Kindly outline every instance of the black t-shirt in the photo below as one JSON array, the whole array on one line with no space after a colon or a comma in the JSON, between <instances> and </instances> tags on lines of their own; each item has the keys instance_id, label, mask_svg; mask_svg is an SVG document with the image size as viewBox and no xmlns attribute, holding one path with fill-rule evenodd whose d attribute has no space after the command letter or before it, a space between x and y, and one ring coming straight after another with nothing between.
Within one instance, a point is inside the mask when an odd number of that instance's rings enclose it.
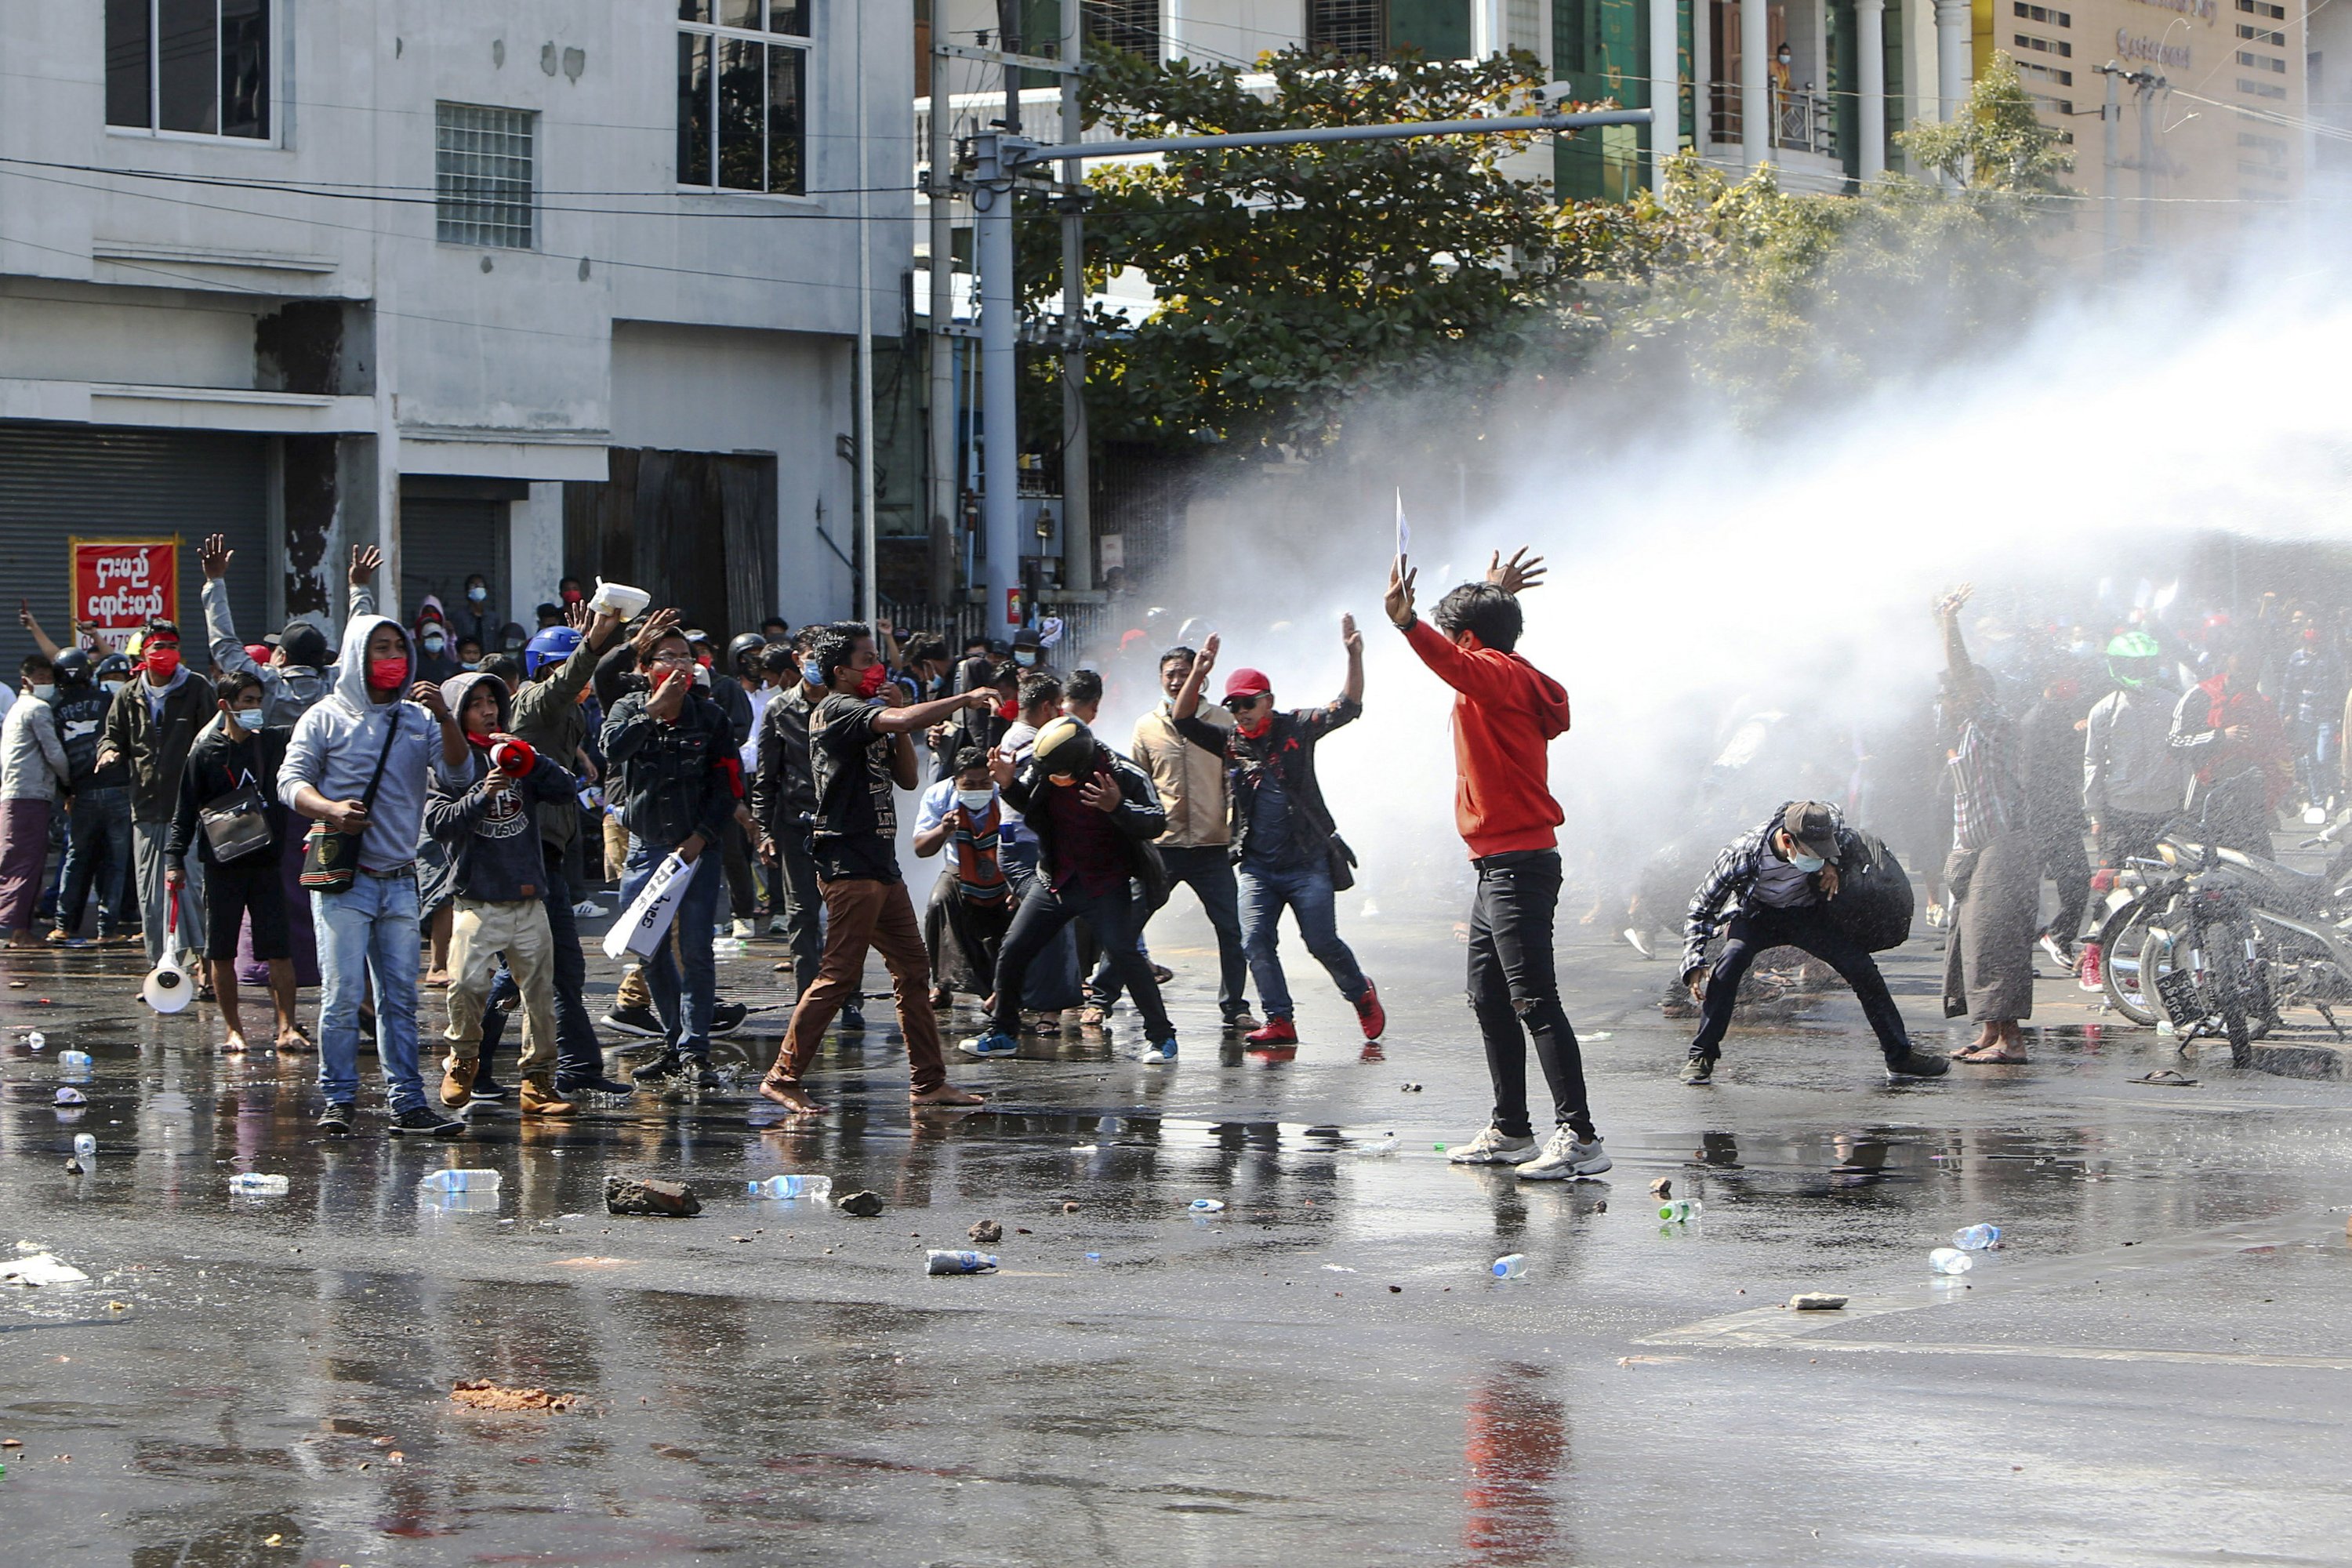
<instances>
[{"instance_id":1,"label":"black t-shirt","mask_svg":"<svg viewBox=\"0 0 2352 1568\"><path fill-rule=\"evenodd\" d=\"M896 782L890 764L896 738L875 730L872 721L881 710L858 698L836 693L823 698L810 716L810 757L817 798L811 847L817 875L825 881L849 879L897 881L901 877L896 856Z\"/></svg>"}]
</instances>

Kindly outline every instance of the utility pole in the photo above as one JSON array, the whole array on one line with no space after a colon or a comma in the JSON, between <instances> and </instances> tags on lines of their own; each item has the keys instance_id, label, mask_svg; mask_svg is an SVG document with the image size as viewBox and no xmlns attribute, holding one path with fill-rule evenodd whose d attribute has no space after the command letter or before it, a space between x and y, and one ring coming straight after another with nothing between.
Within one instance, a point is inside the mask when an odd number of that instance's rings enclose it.
<instances>
[{"instance_id":1,"label":"utility pole","mask_svg":"<svg viewBox=\"0 0 2352 1568\"><path fill-rule=\"evenodd\" d=\"M1093 541L1090 504L1090 454L1086 400L1085 307L1087 296L1084 266L1083 216L1086 202L1083 162L1073 158L1063 163L1060 199L1062 226L1064 447L1061 465L1063 497L1063 569L1065 587L1076 594L1093 589ZM1066 143L1078 143L1084 132L1080 90L1084 26L1082 6L1070 0L1062 6L1064 23L1063 60L1071 69L1061 77L1061 137Z\"/></svg>"},{"instance_id":2,"label":"utility pole","mask_svg":"<svg viewBox=\"0 0 2352 1568\"><path fill-rule=\"evenodd\" d=\"M1650 128L1652 190L1662 194L1667 185L1666 163L1679 151L1680 103L1679 48L1680 0L1648 0L1649 44L1651 58L1650 102L1654 117Z\"/></svg>"},{"instance_id":3,"label":"utility pole","mask_svg":"<svg viewBox=\"0 0 2352 1568\"><path fill-rule=\"evenodd\" d=\"M2102 235L2106 273L2111 279L2118 271L2116 256L2119 246L2119 226L2116 201L2120 108L2117 81L2120 71L2112 62L2096 68L2105 77L2105 99L2102 110L2104 154L2102 195Z\"/></svg>"},{"instance_id":4,"label":"utility pole","mask_svg":"<svg viewBox=\"0 0 2352 1568\"><path fill-rule=\"evenodd\" d=\"M856 229L858 268L858 321L856 343L856 441L861 568L859 589L859 616L871 626L879 616L874 440L874 374L871 228L869 213L867 149L871 140L866 118L865 10L856 12L853 51L856 82L853 100L857 125L856 181Z\"/></svg>"},{"instance_id":5,"label":"utility pole","mask_svg":"<svg viewBox=\"0 0 2352 1568\"><path fill-rule=\"evenodd\" d=\"M945 605L954 596L959 518L955 405L956 337L950 330L954 323L953 257L953 117L948 91L948 55L935 41L931 53L930 90L929 221L930 242L929 479L930 598L934 605Z\"/></svg>"},{"instance_id":6,"label":"utility pole","mask_svg":"<svg viewBox=\"0 0 2352 1568\"><path fill-rule=\"evenodd\" d=\"M2157 90L2166 86L2165 79L2147 72L2135 73L2140 115L2139 135L2140 150L2139 186L2140 209L2138 228L2140 245L2144 252L2152 246L2154 236L2154 182L2156 152L2154 114Z\"/></svg>"}]
</instances>

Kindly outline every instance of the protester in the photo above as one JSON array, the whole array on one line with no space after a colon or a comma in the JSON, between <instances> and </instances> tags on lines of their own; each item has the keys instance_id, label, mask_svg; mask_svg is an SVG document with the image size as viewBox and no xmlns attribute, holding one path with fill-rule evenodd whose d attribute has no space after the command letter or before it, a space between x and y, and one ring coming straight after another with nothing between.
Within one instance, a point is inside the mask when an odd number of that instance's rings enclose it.
<instances>
[{"instance_id":1,"label":"protester","mask_svg":"<svg viewBox=\"0 0 2352 1568\"><path fill-rule=\"evenodd\" d=\"M236 960L240 928L250 920L252 955L265 966L275 1017L274 1047L282 1053L307 1053L314 1047L297 1021L297 986L278 849L289 834L289 816L277 792L291 727L266 725L266 694L260 679L249 671L233 671L212 683L220 716L198 736L183 769L180 796L166 847L167 884L177 889L186 882L185 861L192 846L206 872L205 950L230 1055L245 1052Z\"/></svg>"},{"instance_id":2,"label":"protester","mask_svg":"<svg viewBox=\"0 0 2352 1568\"><path fill-rule=\"evenodd\" d=\"M1933 1078L1948 1072L1947 1058L1915 1048L1873 954L1829 916L1826 906L1840 892L1840 866L1856 846L1837 808L1821 801L1785 802L1759 826L1725 847L1688 908L1681 978L1704 1011L1681 1076L1685 1084L1709 1083L1736 1005L1741 980L1758 955L1777 947L1793 947L1827 963L1852 986L1882 1048L1888 1080ZM1722 929L1726 944L1711 966L1705 958L1706 945Z\"/></svg>"},{"instance_id":3,"label":"protester","mask_svg":"<svg viewBox=\"0 0 2352 1568\"><path fill-rule=\"evenodd\" d=\"M141 637L141 676L119 692L110 708L98 762L101 770L119 759L130 765L135 868L149 967L164 958L173 890L165 885L166 846L178 805L181 770L197 732L218 710L209 685L181 666L179 627L170 621L150 622ZM205 937L204 879L197 867L177 892L177 941L181 949L201 959ZM209 997L210 984L200 981L196 993L199 1000Z\"/></svg>"},{"instance_id":4,"label":"protester","mask_svg":"<svg viewBox=\"0 0 2352 1568\"><path fill-rule=\"evenodd\" d=\"M478 673L452 677L440 692L467 742L466 757L434 770L426 812L427 829L445 843L452 860L456 891L441 1103L455 1110L470 1100L478 1068L483 1018L497 963L501 957L520 996L524 1047L520 1067L519 1110L527 1116L569 1116L575 1107L557 1091L556 952L550 917L551 900L540 817L543 810L570 806L577 784L568 771L510 733L510 702L496 678Z\"/></svg>"},{"instance_id":5,"label":"protester","mask_svg":"<svg viewBox=\"0 0 2352 1568\"><path fill-rule=\"evenodd\" d=\"M1087 668L1081 668L1073 671L1064 681L1064 712L1093 727L1097 721L1105 694L1104 680L1099 671Z\"/></svg>"},{"instance_id":6,"label":"protester","mask_svg":"<svg viewBox=\"0 0 2352 1568\"><path fill-rule=\"evenodd\" d=\"M1375 988L1337 931L1334 894L1353 886L1354 854L1339 837L1318 783L1315 752L1323 740L1360 715L1363 687L1362 640L1351 616L1342 616L1341 640L1349 662L1340 697L1326 707L1279 711L1267 677L1255 668L1238 668L1224 682L1224 704L1234 722L1224 738L1230 761L1232 858L1238 868L1238 896L1244 946L1266 1022L1246 1037L1254 1047L1280 1047L1297 1044L1293 1003L1278 952L1279 916L1288 908L1306 944L1354 1008L1366 1041L1380 1039L1386 1019ZM1198 687L1189 708L1181 694L1170 711L1176 724L1204 743L1212 738L1197 716Z\"/></svg>"},{"instance_id":7,"label":"protester","mask_svg":"<svg viewBox=\"0 0 2352 1568\"><path fill-rule=\"evenodd\" d=\"M2268 859L2273 853L2271 838L2275 806L2285 799L2290 785L2286 739L2273 705L2252 687L2253 658L2243 642L2225 631L2213 641L2220 669L2182 694L2173 714L2169 744L2189 758L2194 771L2186 809L2220 846Z\"/></svg>"},{"instance_id":8,"label":"protester","mask_svg":"<svg viewBox=\"0 0 2352 1568\"><path fill-rule=\"evenodd\" d=\"M803 1087L803 1077L836 1010L859 987L868 949L879 949L892 978L897 1014L911 1063L910 1100L918 1106L965 1106L982 1101L948 1083L939 1026L930 1005L929 963L920 927L897 863L895 788L914 788L919 778L912 737L960 708L988 700L975 692L915 704L894 704L884 692L888 676L867 627L852 623L830 627L813 640L808 659L824 694L810 718L810 754L815 795L811 851L826 912L825 944L816 979L797 999L783 1041L759 1092L797 1112L821 1110Z\"/></svg>"},{"instance_id":9,"label":"protester","mask_svg":"<svg viewBox=\"0 0 2352 1568\"><path fill-rule=\"evenodd\" d=\"M2046 681L2041 700L2028 710L2019 728L2025 765L2025 800L2039 873L2056 886L2056 908L2052 919L2037 933L2038 943L2064 973L2074 973L2079 965L2074 945L2081 935L2090 892L2090 866L2084 850L2080 775L2084 752L2085 710L2075 678L2061 673Z\"/></svg>"},{"instance_id":10,"label":"protester","mask_svg":"<svg viewBox=\"0 0 2352 1568\"><path fill-rule=\"evenodd\" d=\"M1003 807L985 752L969 747L956 758L956 772L926 788L919 803L912 844L919 858L947 854L924 912L924 936L933 980L933 1007L947 1007L957 991L981 998L992 996L998 956L1013 912L1012 887L999 856Z\"/></svg>"},{"instance_id":11,"label":"protester","mask_svg":"<svg viewBox=\"0 0 2352 1568\"><path fill-rule=\"evenodd\" d=\"M34 653L21 661L18 697L0 723L0 940L12 949L41 945L29 930L36 919L47 863L52 815L70 775L50 702L56 692L54 666L47 656Z\"/></svg>"},{"instance_id":12,"label":"protester","mask_svg":"<svg viewBox=\"0 0 2352 1568\"><path fill-rule=\"evenodd\" d=\"M747 941L757 935L758 889L753 871L755 847L751 837L749 807L739 798L738 808L721 837L722 863L732 919L729 933L737 941ZM698 683L725 713L738 750L735 776L740 781L749 777L742 768L739 751L747 741L755 741L758 710L738 674L715 668L712 641L707 634L695 633ZM737 663L735 650L746 640L740 637L730 644L730 665Z\"/></svg>"},{"instance_id":13,"label":"protester","mask_svg":"<svg viewBox=\"0 0 2352 1568\"><path fill-rule=\"evenodd\" d=\"M67 763L70 807L53 927L46 941L53 947L64 947L77 941L93 886L100 903L97 939L101 946L131 942L132 831L127 764L118 761L102 769L97 765L105 719L113 697L108 684L96 680L90 654L77 647L61 651L54 660L57 691L53 705L57 728Z\"/></svg>"},{"instance_id":14,"label":"protester","mask_svg":"<svg viewBox=\"0 0 2352 1568\"><path fill-rule=\"evenodd\" d=\"M2180 694L2164 676L2159 645L2144 631L2118 633L2106 647L2107 668L2116 688L2090 709L2085 728L2082 801L2104 865L2118 868L2133 858L2151 856L2162 829L2180 812L2188 777L2184 753L2170 746L2171 724Z\"/></svg>"},{"instance_id":15,"label":"protester","mask_svg":"<svg viewBox=\"0 0 2352 1568\"><path fill-rule=\"evenodd\" d=\"M363 999L373 999L376 1047L386 1085L393 1135L457 1136L465 1123L429 1106L419 1071L417 1022L419 913L415 865L437 724L442 764L453 768L467 756L465 739L436 687L410 681L415 667L409 637L397 622L372 615L352 616L345 627L332 690L296 722L279 772L278 798L314 826L322 847L356 863L347 887L310 886L322 974L320 1082L325 1102L317 1125L329 1137L350 1135L358 1089L359 1017Z\"/></svg>"},{"instance_id":16,"label":"protester","mask_svg":"<svg viewBox=\"0 0 2352 1568\"><path fill-rule=\"evenodd\" d=\"M498 645L502 618L490 607L488 584L484 574L469 574L465 581L462 601L447 617L448 629L462 657L463 645L470 641L477 649L476 657Z\"/></svg>"},{"instance_id":17,"label":"protester","mask_svg":"<svg viewBox=\"0 0 2352 1568\"><path fill-rule=\"evenodd\" d=\"M1084 1003L1078 924L1071 923L1051 933L1045 950L1028 965L1025 986L1031 1025L1040 1033L1059 1033L1065 1013ZM1015 696L1009 704L1000 701L996 713L1011 712L1013 718L1002 726L992 754L1017 767L1028 759L1042 729L1062 716L1063 688L1051 671L1036 670L1017 674L1009 661L995 671L1000 680L1013 677ZM1024 812L1008 802L1003 805L1000 845L1004 868L1013 880L1016 910L1040 869L1040 841L1026 822ZM1078 1014L1081 1024L1100 1025L1103 1014L1098 1010Z\"/></svg>"},{"instance_id":18,"label":"protester","mask_svg":"<svg viewBox=\"0 0 2352 1568\"><path fill-rule=\"evenodd\" d=\"M1452 717L1456 766L1455 819L1477 877L1469 930L1468 994L1480 1027L1496 1100L1486 1129L1448 1155L1452 1163L1512 1164L1527 1179L1561 1179L1599 1174L1612 1165L1590 1111L1579 1044L1559 998L1553 956L1553 931L1561 877L1555 831L1565 816L1549 791L1548 743L1570 727L1566 689L1515 652L1524 626L1518 594L1542 583L1542 560L1521 550L1506 564L1496 552L1485 582L1460 585L1440 599L1431 626L1419 620L1413 598L1418 574L1402 552L1392 563L1383 610L1417 656L1456 693ZM1527 1041L1531 1037L1552 1098L1556 1130L1539 1151L1536 1145L1526 1089Z\"/></svg>"},{"instance_id":19,"label":"protester","mask_svg":"<svg viewBox=\"0 0 2352 1568\"><path fill-rule=\"evenodd\" d=\"M426 595L415 624L418 679L438 686L461 671L452 650L452 639L443 607L436 595Z\"/></svg>"},{"instance_id":20,"label":"protester","mask_svg":"<svg viewBox=\"0 0 2352 1568\"><path fill-rule=\"evenodd\" d=\"M1954 814L1953 850L1945 874L1952 900L1942 999L1947 1018L1967 1015L1980 1026L1974 1043L1951 1059L1974 1065L2023 1062L2026 1058L2020 1021L2032 1015L2032 955L2039 906L2040 880L2015 731L1999 704L1991 675L1969 659L1958 617L1972 590L1965 585L1943 596L1937 607L1945 643Z\"/></svg>"},{"instance_id":21,"label":"protester","mask_svg":"<svg viewBox=\"0 0 2352 1568\"><path fill-rule=\"evenodd\" d=\"M823 946L823 900L809 841L817 802L808 740L811 718L825 691L809 651L814 628L805 628L784 651L793 672L763 712L751 808L762 861L781 870L783 933L791 950L796 997L806 994L816 980ZM864 1020L855 994L844 1005L843 1026L863 1029Z\"/></svg>"},{"instance_id":22,"label":"protester","mask_svg":"<svg viewBox=\"0 0 2352 1568\"><path fill-rule=\"evenodd\" d=\"M739 804L735 775L740 765L730 721L719 706L696 689L693 647L682 632L666 627L640 636L635 645L638 664L652 688L623 695L605 720L601 741L609 766L608 791L630 836L620 899L627 909L663 862L674 854L690 868L668 940L660 943L643 967L666 1049L632 1074L640 1087L659 1088L679 1079L706 1088L718 1086L708 1058L717 998L713 923L723 884L723 868L704 859L704 850L720 844Z\"/></svg>"},{"instance_id":23,"label":"protester","mask_svg":"<svg viewBox=\"0 0 2352 1568\"><path fill-rule=\"evenodd\" d=\"M1082 921L1090 928L1106 963L1117 968L1142 1016L1146 1041L1139 1058L1148 1063L1171 1063L1178 1055L1178 1041L1151 967L1137 941L1145 909L1154 896L1164 899L1160 867L1149 843L1165 830L1166 817L1147 774L1132 762L1109 752L1079 720L1055 717L1040 731L1026 760L1017 765L1000 751L991 771L1006 804L1022 814L1037 848L1038 870L1023 893L998 956L991 1027L961 1044L963 1051L981 1058L1016 1055L1024 994L1031 964L1071 921Z\"/></svg>"}]
</instances>

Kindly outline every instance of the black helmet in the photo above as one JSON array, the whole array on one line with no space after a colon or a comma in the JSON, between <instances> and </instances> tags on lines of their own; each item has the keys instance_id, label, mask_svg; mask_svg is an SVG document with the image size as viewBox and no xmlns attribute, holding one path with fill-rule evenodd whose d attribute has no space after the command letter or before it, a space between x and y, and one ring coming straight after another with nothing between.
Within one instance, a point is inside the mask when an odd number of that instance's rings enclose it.
<instances>
[{"instance_id":1,"label":"black helmet","mask_svg":"<svg viewBox=\"0 0 2352 1568\"><path fill-rule=\"evenodd\" d=\"M758 655L768 646L767 639L760 634L746 632L731 639L728 645L728 656L730 667L740 668L746 658Z\"/></svg>"},{"instance_id":2,"label":"black helmet","mask_svg":"<svg viewBox=\"0 0 2352 1568\"><path fill-rule=\"evenodd\" d=\"M91 661L87 652L78 647L62 650L53 661L55 679L60 686L77 686L86 684L91 679Z\"/></svg>"},{"instance_id":3,"label":"black helmet","mask_svg":"<svg viewBox=\"0 0 2352 1568\"><path fill-rule=\"evenodd\" d=\"M120 653L110 653L100 660L94 671L95 678L101 682L110 679L128 681L132 672L131 661L124 655Z\"/></svg>"}]
</instances>

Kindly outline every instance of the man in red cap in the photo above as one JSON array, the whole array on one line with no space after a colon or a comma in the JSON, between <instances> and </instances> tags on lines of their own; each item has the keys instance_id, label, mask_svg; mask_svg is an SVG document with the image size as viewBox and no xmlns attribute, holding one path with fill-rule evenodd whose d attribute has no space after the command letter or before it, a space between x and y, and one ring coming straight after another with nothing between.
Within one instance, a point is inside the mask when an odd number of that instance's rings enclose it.
<instances>
[{"instance_id":1,"label":"man in red cap","mask_svg":"<svg viewBox=\"0 0 2352 1568\"><path fill-rule=\"evenodd\" d=\"M1489 1127L1448 1153L1452 1163L1514 1165L1525 1180L1596 1176L1612 1165L1590 1113L1579 1045L1559 997L1553 954L1553 925L1562 875L1555 832L1565 816L1548 790L1548 743L1570 728L1566 689L1514 651L1524 625L1517 594L1540 583L1546 568L1523 548L1506 564L1496 552L1484 582L1456 586L1435 606L1433 626L1417 619L1413 595L1416 575L1402 553L1394 561L1383 607L1416 654L1457 693L1453 721L1458 775L1455 817L1478 877L1469 931L1468 990L1483 1037L1496 1099ZM1552 1093L1557 1126L1549 1140L1538 1150L1528 1112L1525 1068L1529 1036Z\"/></svg>"},{"instance_id":2,"label":"man in red cap","mask_svg":"<svg viewBox=\"0 0 2352 1568\"><path fill-rule=\"evenodd\" d=\"M1351 616L1341 618L1349 668L1339 699L1325 707L1277 711L1268 678L1255 668L1237 668L1224 682L1224 705L1234 720L1231 731L1216 730L1197 718L1199 696L1218 651L1215 637L1208 639L1195 661L1195 671L1171 710L1181 732L1202 746L1223 745L1232 764L1232 857L1237 868L1243 945L1267 1021L1245 1038L1258 1048L1297 1045L1293 1006L1277 951L1279 915L1290 909L1307 945L1355 1009L1366 1040L1377 1040L1385 1029L1385 1015L1375 988L1337 931L1334 896L1353 885L1354 854L1338 834L1315 775L1315 752L1319 741L1360 715L1363 687L1362 640Z\"/></svg>"}]
</instances>

